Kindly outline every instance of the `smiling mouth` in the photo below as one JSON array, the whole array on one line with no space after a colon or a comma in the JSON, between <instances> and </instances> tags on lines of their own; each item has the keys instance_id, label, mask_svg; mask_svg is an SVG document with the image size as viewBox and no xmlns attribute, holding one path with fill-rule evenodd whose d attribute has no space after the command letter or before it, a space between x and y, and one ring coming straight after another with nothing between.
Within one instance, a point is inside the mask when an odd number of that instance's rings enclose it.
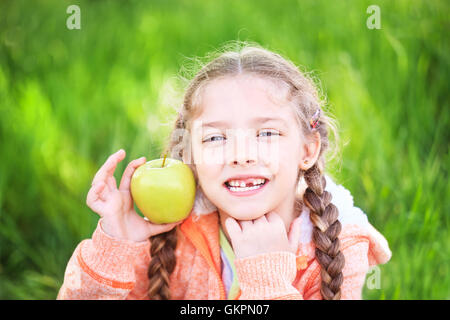
<instances>
[{"instance_id":1,"label":"smiling mouth","mask_svg":"<svg viewBox=\"0 0 450 320\"><path fill-rule=\"evenodd\" d=\"M225 182L224 184L228 189L229 190L233 192L243 192L255 190L262 188L269 180L265 179L257 179L252 182L248 183L241 182L240 184L239 184L235 182Z\"/></svg>"}]
</instances>

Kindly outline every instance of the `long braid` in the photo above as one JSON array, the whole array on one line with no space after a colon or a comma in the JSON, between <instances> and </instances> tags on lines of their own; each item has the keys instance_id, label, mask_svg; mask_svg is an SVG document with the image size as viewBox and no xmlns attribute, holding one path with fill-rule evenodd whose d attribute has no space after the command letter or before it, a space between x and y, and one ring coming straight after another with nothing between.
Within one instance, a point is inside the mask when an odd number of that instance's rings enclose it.
<instances>
[{"instance_id":1,"label":"long braid","mask_svg":"<svg viewBox=\"0 0 450 320\"><path fill-rule=\"evenodd\" d=\"M321 267L321 294L324 300L340 300L341 296L341 292L340 288L343 281L343 277L342 270L345 264L345 260L344 256L340 250L340 242L338 236L341 230L341 224L337 217L339 213L337 207L331 203L332 195L327 191L325 191L326 181L316 163L310 169L306 170L304 176L307 186L303 198L305 203L310 209L310 219L314 225L313 236L313 240L316 246L315 253Z\"/></svg>"},{"instance_id":2,"label":"long braid","mask_svg":"<svg viewBox=\"0 0 450 320\"><path fill-rule=\"evenodd\" d=\"M149 299L160 300L170 300L170 295L169 287L170 285L170 275L173 271L176 265L176 260L175 251L177 243L177 227L167 232L150 237L150 253L151 259L148 270L149 286L148 293ZM183 137L178 130L174 130L172 134L171 140L168 146L168 152L177 153L175 147L182 143ZM175 123L175 129L184 129L184 122L180 113ZM171 157L179 159L181 158L181 154L171 154Z\"/></svg>"},{"instance_id":3,"label":"long braid","mask_svg":"<svg viewBox=\"0 0 450 320\"><path fill-rule=\"evenodd\" d=\"M150 237L151 245L150 251L151 259L148 270L148 274L150 285L148 291L149 298L156 300L170 300L169 282L169 278L174 269L176 264L175 251L177 242L176 227L168 232Z\"/></svg>"}]
</instances>

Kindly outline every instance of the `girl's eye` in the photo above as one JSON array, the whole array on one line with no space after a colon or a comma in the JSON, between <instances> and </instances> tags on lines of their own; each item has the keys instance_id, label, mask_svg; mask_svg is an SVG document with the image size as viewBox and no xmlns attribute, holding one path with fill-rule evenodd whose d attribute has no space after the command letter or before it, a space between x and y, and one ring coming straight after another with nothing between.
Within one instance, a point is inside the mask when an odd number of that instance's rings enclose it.
<instances>
[{"instance_id":1,"label":"girl's eye","mask_svg":"<svg viewBox=\"0 0 450 320\"><path fill-rule=\"evenodd\" d=\"M275 131L271 131L265 130L267 131L262 131L261 130L260 135L267 137L275 135L279 135L277 136L281 135L277 132Z\"/></svg>"},{"instance_id":2,"label":"girl's eye","mask_svg":"<svg viewBox=\"0 0 450 320\"><path fill-rule=\"evenodd\" d=\"M259 136L267 137L276 136L280 136L280 133L275 131L271 131L265 130L267 131L261 131L259 134ZM223 136L216 135L202 141L205 143L205 142L209 142L222 141L227 139Z\"/></svg>"},{"instance_id":3,"label":"girl's eye","mask_svg":"<svg viewBox=\"0 0 450 320\"><path fill-rule=\"evenodd\" d=\"M209 142L220 141L220 138L225 138L222 136L218 136L216 135L204 140L203 142Z\"/></svg>"}]
</instances>

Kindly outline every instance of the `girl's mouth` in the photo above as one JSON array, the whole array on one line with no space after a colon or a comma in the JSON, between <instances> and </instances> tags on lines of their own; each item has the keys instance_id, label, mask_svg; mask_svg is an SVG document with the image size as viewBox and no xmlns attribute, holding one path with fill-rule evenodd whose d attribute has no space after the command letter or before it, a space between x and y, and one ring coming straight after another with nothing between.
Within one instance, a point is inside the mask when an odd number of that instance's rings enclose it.
<instances>
[{"instance_id":1,"label":"girl's mouth","mask_svg":"<svg viewBox=\"0 0 450 320\"><path fill-rule=\"evenodd\" d=\"M253 195L259 192L268 184L269 180L261 178L262 179L254 179L250 181L246 182L240 181L235 181L231 180L224 183L224 187L233 195L238 196L248 196Z\"/></svg>"}]
</instances>

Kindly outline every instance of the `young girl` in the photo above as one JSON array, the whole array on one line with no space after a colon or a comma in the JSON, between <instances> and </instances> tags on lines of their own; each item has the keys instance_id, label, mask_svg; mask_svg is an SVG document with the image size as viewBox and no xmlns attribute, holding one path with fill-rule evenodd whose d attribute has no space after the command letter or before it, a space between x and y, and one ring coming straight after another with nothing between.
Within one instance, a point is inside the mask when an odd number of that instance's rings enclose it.
<instances>
[{"instance_id":1,"label":"young girl","mask_svg":"<svg viewBox=\"0 0 450 320\"><path fill-rule=\"evenodd\" d=\"M194 206L188 218L177 223L162 225L153 224L135 212L130 191L130 181L134 170L147 161L144 157L130 162L123 175L118 189L113 174L118 162L124 159L126 153L122 149L110 156L94 177L86 204L101 217L92 238L82 241L77 247L68 264L58 299L345 299L361 299L362 290L369 267L389 261L391 254L387 241L368 221L366 215L354 206L351 194L324 173L324 154L329 145L328 133L335 128L330 117L325 114L315 86L293 63L257 45L246 44L237 50L228 50L204 66L190 82L167 150L171 157L182 160L191 167L198 185Z\"/></svg>"}]
</instances>

